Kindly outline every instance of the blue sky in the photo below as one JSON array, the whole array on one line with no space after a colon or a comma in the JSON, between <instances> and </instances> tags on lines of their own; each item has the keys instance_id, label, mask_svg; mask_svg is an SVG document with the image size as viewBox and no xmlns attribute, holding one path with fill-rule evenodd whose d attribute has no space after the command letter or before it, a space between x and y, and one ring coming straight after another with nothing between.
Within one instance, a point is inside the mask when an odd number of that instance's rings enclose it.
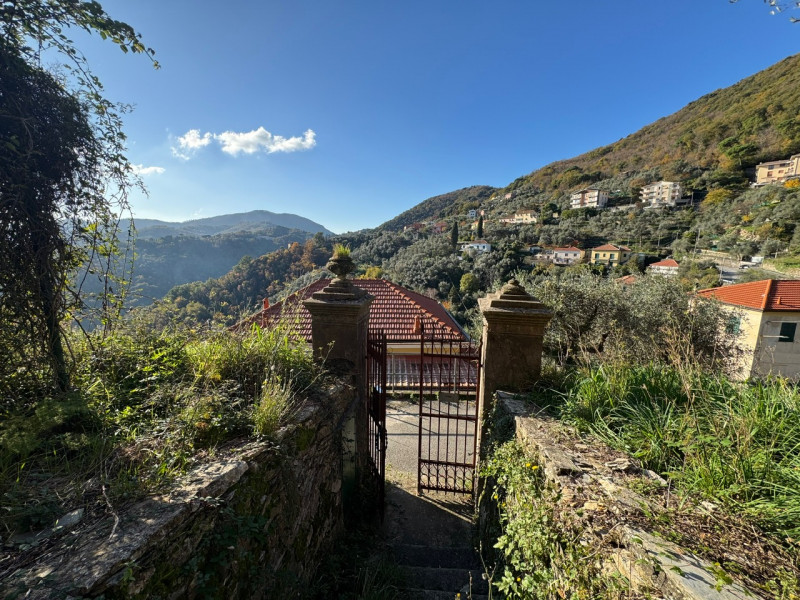
<instances>
[{"instance_id":1,"label":"blue sky","mask_svg":"<svg viewBox=\"0 0 800 600\"><path fill-rule=\"evenodd\" d=\"M691 0L461 1L408 0L404 2L307 0L210 2L205 0L108 0L102 3L111 15L136 27L163 67L156 72L142 56L127 55L97 38L76 37L111 99L136 105L126 120L130 160L140 167L150 195L132 197L135 217L180 220L258 209L301 214L337 232L376 226L430 196L477 184L501 186L546 164L618 140L710 91L730 85L800 50L800 24L791 24L786 13L772 17L762 0Z\"/></svg>"}]
</instances>

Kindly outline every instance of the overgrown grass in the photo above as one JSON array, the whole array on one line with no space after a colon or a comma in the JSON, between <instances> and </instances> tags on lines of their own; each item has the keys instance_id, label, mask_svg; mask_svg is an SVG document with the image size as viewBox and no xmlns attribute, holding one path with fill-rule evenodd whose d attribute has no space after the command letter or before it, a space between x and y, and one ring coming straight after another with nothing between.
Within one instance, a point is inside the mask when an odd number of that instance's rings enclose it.
<instances>
[{"instance_id":1,"label":"overgrown grass","mask_svg":"<svg viewBox=\"0 0 800 600\"><path fill-rule=\"evenodd\" d=\"M75 389L67 398L43 397L35 403L21 402L0 421L0 523L6 534L45 527L66 511L92 497L113 505L155 490L232 439L245 436L272 436L287 420L297 399L318 381L321 374L304 342L296 343L285 329L255 330L242 334L223 331L198 336L190 330L155 331L132 324L108 338L75 339L72 348L76 358Z\"/></svg>"},{"instance_id":2,"label":"overgrown grass","mask_svg":"<svg viewBox=\"0 0 800 600\"><path fill-rule=\"evenodd\" d=\"M545 484L538 465L534 463L516 441L509 441L495 448L483 466L482 475L491 483L484 493L492 500L482 500L488 511L496 513L498 529L492 564L486 566L491 585L504 598L534 599L571 598L627 598L627 582L604 571L602 563L591 548L581 544L582 528L572 520L573 515L557 511L559 492Z\"/></svg>"},{"instance_id":3,"label":"overgrown grass","mask_svg":"<svg viewBox=\"0 0 800 600\"><path fill-rule=\"evenodd\" d=\"M576 370L559 382L560 390L552 390L542 396L566 418L585 430L590 431L614 447L624 450L639 458L645 466L669 477L677 491L696 493L722 503L731 510L744 513L765 529L795 545L800 537L800 395L796 386L782 379L742 383L688 369L652 366L605 366Z\"/></svg>"}]
</instances>

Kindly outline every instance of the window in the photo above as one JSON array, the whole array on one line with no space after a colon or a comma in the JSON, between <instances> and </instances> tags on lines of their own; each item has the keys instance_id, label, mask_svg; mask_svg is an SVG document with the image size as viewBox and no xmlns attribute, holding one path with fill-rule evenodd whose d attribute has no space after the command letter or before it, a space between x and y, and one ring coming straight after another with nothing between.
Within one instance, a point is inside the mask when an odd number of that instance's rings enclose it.
<instances>
[{"instance_id":1,"label":"window","mask_svg":"<svg viewBox=\"0 0 800 600\"><path fill-rule=\"evenodd\" d=\"M779 336L778 341L781 342L794 342L797 327L797 323L781 323Z\"/></svg>"}]
</instances>

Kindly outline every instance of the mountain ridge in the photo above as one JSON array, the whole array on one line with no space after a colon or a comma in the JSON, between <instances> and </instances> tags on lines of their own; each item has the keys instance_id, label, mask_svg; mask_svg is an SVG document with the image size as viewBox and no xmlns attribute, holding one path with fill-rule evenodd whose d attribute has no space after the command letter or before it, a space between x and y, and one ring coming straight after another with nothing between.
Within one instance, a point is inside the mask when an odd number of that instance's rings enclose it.
<instances>
[{"instance_id":1,"label":"mountain ridge","mask_svg":"<svg viewBox=\"0 0 800 600\"><path fill-rule=\"evenodd\" d=\"M326 235L335 235L330 230L310 219L291 213L275 213L265 210L253 210L248 212L238 213L229 213L184 221L167 221L156 219L134 218L133 222L136 228L138 238L158 238L173 235L199 236L229 234L245 231L256 231L276 226L304 231L312 234L319 233Z\"/></svg>"}]
</instances>

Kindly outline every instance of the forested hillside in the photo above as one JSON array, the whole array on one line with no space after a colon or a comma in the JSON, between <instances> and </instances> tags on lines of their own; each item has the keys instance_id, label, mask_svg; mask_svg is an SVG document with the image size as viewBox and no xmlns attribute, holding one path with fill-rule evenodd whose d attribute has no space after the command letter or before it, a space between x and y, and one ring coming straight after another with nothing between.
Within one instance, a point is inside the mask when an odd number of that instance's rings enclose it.
<instances>
[{"instance_id":1,"label":"forested hillside","mask_svg":"<svg viewBox=\"0 0 800 600\"><path fill-rule=\"evenodd\" d=\"M137 255L134 265L132 292L130 300L131 305L147 304L163 296L174 286L188 282L201 281L224 275L245 257L257 257L296 242L302 243L313 234L306 231L274 226L267 229L201 237L185 235L138 239L135 246Z\"/></svg>"},{"instance_id":2,"label":"forested hillside","mask_svg":"<svg viewBox=\"0 0 800 600\"><path fill-rule=\"evenodd\" d=\"M398 231L414 223L434 219L441 219L465 214L468 210L479 207L483 201L487 200L496 189L489 186L473 186L429 198L380 226L378 229L394 231Z\"/></svg>"}]
</instances>

